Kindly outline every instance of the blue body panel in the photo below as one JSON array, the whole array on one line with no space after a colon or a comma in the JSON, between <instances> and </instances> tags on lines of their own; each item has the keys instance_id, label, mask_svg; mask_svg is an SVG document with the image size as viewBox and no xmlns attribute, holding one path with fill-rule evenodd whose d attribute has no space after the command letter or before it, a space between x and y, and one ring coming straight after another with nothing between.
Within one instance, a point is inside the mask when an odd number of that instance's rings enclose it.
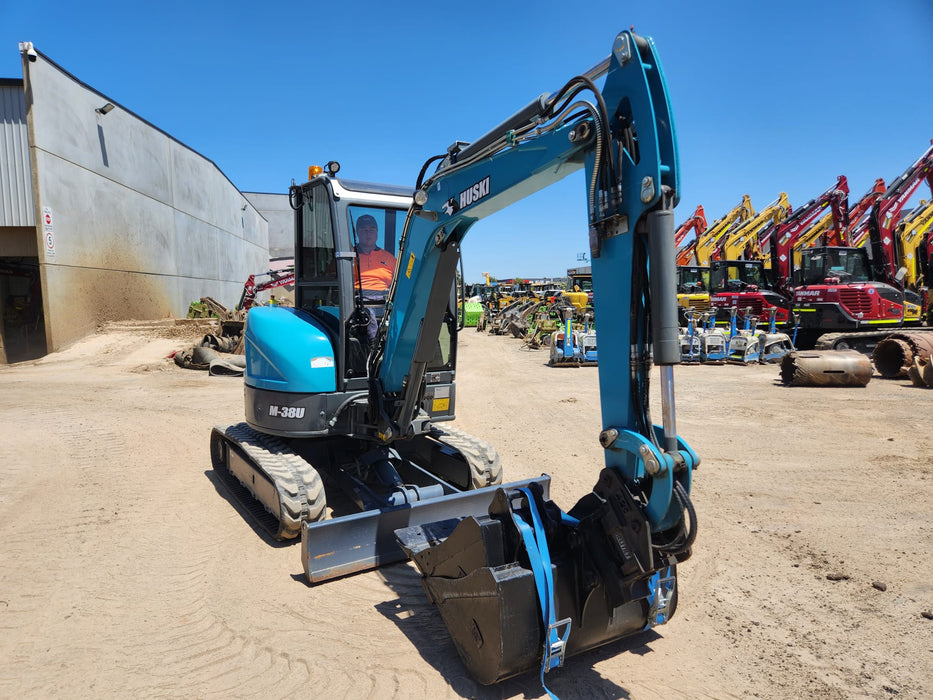
<instances>
[{"instance_id":1,"label":"blue body panel","mask_svg":"<svg viewBox=\"0 0 933 700\"><path fill-rule=\"evenodd\" d=\"M299 309L277 306L253 307L248 313L245 331L246 368L244 376L246 385L256 388L285 392L306 393L334 392L336 388L336 366L334 349L329 336L321 323Z\"/></svg>"}]
</instances>

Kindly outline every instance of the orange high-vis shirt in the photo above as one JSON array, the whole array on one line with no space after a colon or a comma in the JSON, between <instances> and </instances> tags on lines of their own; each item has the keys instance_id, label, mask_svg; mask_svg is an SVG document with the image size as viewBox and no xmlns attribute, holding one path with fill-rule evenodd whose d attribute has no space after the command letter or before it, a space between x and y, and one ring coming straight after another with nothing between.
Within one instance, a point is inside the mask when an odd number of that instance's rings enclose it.
<instances>
[{"instance_id":1,"label":"orange high-vis shirt","mask_svg":"<svg viewBox=\"0 0 933 700\"><path fill-rule=\"evenodd\" d=\"M357 254L360 272L361 288L365 290L376 290L380 291L388 289L391 283L395 268L396 260L392 254L382 249L377 248L367 254L361 253Z\"/></svg>"}]
</instances>

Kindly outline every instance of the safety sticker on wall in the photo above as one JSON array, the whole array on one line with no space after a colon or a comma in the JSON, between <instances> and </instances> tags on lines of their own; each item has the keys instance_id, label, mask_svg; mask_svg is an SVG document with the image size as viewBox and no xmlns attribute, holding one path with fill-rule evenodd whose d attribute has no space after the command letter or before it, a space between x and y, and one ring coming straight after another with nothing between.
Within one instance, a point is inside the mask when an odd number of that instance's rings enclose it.
<instances>
[{"instance_id":1,"label":"safety sticker on wall","mask_svg":"<svg viewBox=\"0 0 933 700\"><path fill-rule=\"evenodd\" d=\"M414 253L410 253L410 256L407 264L406 273L406 278L410 279L413 267L415 261L415 257Z\"/></svg>"},{"instance_id":2,"label":"safety sticker on wall","mask_svg":"<svg viewBox=\"0 0 933 700\"><path fill-rule=\"evenodd\" d=\"M44 243L46 256L56 256L53 228L53 222L52 211L50 207L43 207L42 212L42 222Z\"/></svg>"}]
</instances>

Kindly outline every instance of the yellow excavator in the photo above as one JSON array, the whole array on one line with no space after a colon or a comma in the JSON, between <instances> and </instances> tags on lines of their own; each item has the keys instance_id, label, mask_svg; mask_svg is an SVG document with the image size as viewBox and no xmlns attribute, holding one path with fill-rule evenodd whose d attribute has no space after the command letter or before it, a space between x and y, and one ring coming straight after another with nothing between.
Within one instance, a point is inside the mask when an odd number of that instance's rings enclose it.
<instances>
[{"instance_id":1,"label":"yellow excavator","mask_svg":"<svg viewBox=\"0 0 933 700\"><path fill-rule=\"evenodd\" d=\"M710 260L765 260L768 256L761 252L767 249L768 239L773 226L787 218L793 211L785 191L781 192L777 199L756 215L730 228L720 239L710 256ZM764 236L765 240L760 240L760 235ZM770 266L766 260L766 267Z\"/></svg>"},{"instance_id":2,"label":"yellow excavator","mask_svg":"<svg viewBox=\"0 0 933 700\"><path fill-rule=\"evenodd\" d=\"M749 195L744 194L742 202L707 228L705 214L699 206L693 216L680 227L696 226L696 237L686 245L678 248L676 256L678 304L681 316L681 321L685 323L684 312L688 309L693 309L697 313L703 313L709 309L709 261L719 239L733 227L755 216ZM682 234L678 231L675 240L678 247L687 233ZM698 227L700 215L702 218L702 228Z\"/></svg>"},{"instance_id":3,"label":"yellow excavator","mask_svg":"<svg viewBox=\"0 0 933 700\"><path fill-rule=\"evenodd\" d=\"M562 292L562 300L574 306L576 314L583 314L589 308L593 308L593 286L591 266L567 269L567 289Z\"/></svg>"},{"instance_id":4,"label":"yellow excavator","mask_svg":"<svg viewBox=\"0 0 933 700\"><path fill-rule=\"evenodd\" d=\"M749 196L745 193L741 203L723 217L717 220L686 246L678 251L676 261L679 266L695 265L708 266L712 254L719 240L732 226L746 221L756 215Z\"/></svg>"},{"instance_id":5,"label":"yellow excavator","mask_svg":"<svg viewBox=\"0 0 933 700\"><path fill-rule=\"evenodd\" d=\"M840 242L826 242L826 237L830 235L834 229L833 223L833 215L831 211L825 215L799 237L793 247L792 253L794 257L794 269L799 268L801 260L801 250L821 243L825 245L834 245L839 246L844 244Z\"/></svg>"},{"instance_id":6,"label":"yellow excavator","mask_svg":"<svg viewBox=\"0 0 933 700\"><path fill-rule=\"evenodd\" d=\"M921 286L929 286L929 270L925 276L921 249L925 239L933 232L933 203L922 199L920 204L898 222L895 234L899 241L899 249L900 259L898 265L907 270L903 281L906 287L918 291Z\"/></svg>"},{"instance_id":7,"label":"yellow excavator","mask_svg":"<svg viewBox=\"0 0 933 700\"><path fill-rule=\"evenodd\" d=\"M677 295L678 305L682 318L683 325L687 325L687 320L684 314L688 308L700 312L704 311L709 307L708 282L708 270L699 266L691 265L677 266ZM694 233L694 241L702 235L708 226L703 205L698 205L693 214L679 226L675 233L674 243L676 248L680 249L688 234Z\"/></svg>"}]
</instances>

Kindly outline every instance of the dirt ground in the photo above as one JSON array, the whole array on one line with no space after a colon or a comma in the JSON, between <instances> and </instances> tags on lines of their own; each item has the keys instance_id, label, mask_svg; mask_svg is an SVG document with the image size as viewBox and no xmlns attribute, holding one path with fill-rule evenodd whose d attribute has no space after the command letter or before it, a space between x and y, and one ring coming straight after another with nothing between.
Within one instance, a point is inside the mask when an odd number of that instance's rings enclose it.
<instances>
[{"instance_id":1,"label":"dirt ground","mask_svg":"<svg viewBox=\"0 0 933 700\"><path fill-rule=\"evenodd\" d=\"M119 697L537 698L544 695L534 672L486 689L470 680L412 565L401 564L312 587L304 582L298 545L278 545L262 537L230 502L210 466L208 439L212 425L242 420L242 380L178 368L166 357L200 332L124 323L41 360L0 368L0 698ZM687 366L676 369L678 432L702 458L692 489L700 527L693 557L680 567L680 601L676 616L664 627L570 659L546 678L560 698L933 698L933 621L923 616L933 609L933 434L930 421L933 391L875 377L866 388L790 388L780 385L778 367L773 366ZM566 510L593 485L602 462L596 369L549 369L546 351L522 350L518 340L466 331L461 337L456 426L489 440L500 452L507 480L546 472L552 476L552 498ZM660 415L656 373L652 404Z\"/></svg>"}]
</instances>

